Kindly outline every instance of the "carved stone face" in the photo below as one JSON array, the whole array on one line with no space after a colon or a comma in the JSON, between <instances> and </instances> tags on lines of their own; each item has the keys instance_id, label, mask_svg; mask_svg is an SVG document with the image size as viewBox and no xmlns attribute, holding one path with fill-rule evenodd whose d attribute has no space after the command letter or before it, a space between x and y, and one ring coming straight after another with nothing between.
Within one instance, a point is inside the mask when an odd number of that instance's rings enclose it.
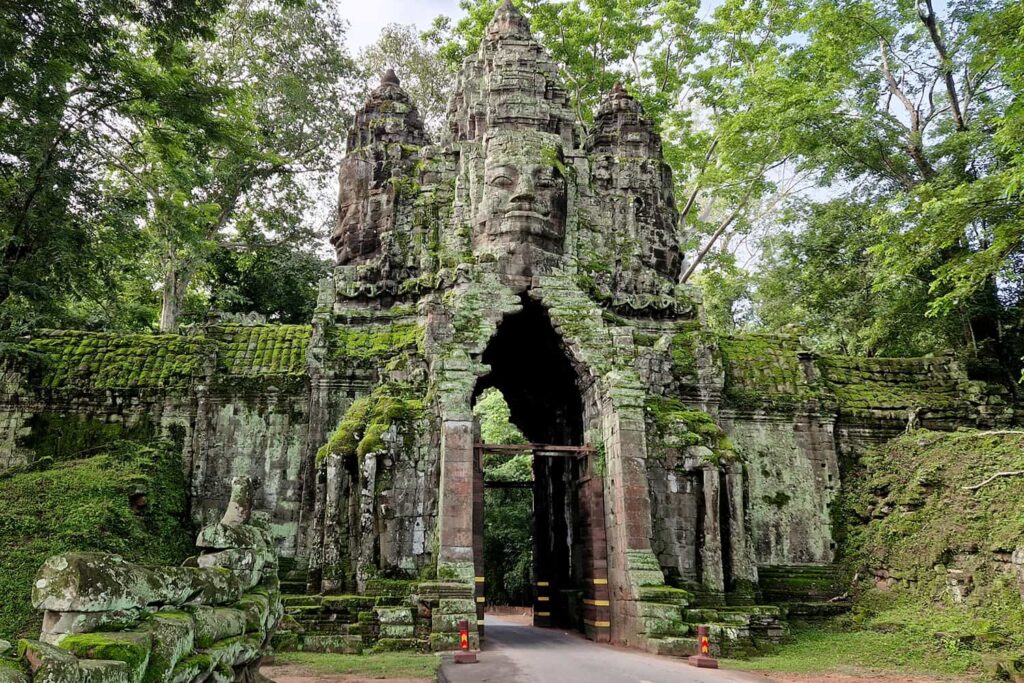
<instances>
[{"instance_id":1,"label":"carved stone face","mask_svg":"<svg viewBox=\"0 0 1024 683\"><path fill-rule=\"evenodd\" d=\"M517 136L504 132L492 135L487 142L484 170L484 189L474 223L473 236L474 248L503 247L520 244L528 244L554 254L562 254L565 235L566 181L559 169L557 150L561 149L558 137L519 131Z\"/></svg>"},{"instance_id":2,"label":"carved stone face","mask_svg":"<svg viewBox=\"0 0 1024 683\"><path fill-rule=\"evenodd\" d=\"M371 203L372 165L367 161L357 156L350 156L342 162L339 178L339 219L331 240L336 252L338 265L345 265L371 255L379 249L379 227L371 214Z\"/></svg>"}]
</instances>

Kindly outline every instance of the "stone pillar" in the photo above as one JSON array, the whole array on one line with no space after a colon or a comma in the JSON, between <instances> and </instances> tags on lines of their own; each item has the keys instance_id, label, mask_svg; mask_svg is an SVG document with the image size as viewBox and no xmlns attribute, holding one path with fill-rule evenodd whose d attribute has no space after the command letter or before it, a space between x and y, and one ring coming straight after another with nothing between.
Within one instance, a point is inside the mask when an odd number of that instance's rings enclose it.
<instances>
[{"instance_id":1,"label":"stone pillar","mask_svg":"<svg viewBox=\"0 0 1024 683\"><path fill-rule=\"evenodd\" d=\"M758 578L752 543L749 531L747 510L744 504L744 475L742 463L730 462L725 466L725 470L729 515L729 553L731 572L731 589L739 593L752 595L757 584Z\"/></svg>"},{"instance_id":2,"label":"stone pillar","mask_svg":"<svg viewBox=\"0 0 1024 683\"><path fill-rule=\"evenodd\" d=\"M709 465L703 468L704 517L702 545L700 550L701 564L701 581L705 588L711 591L723 593L725 588L722 555L721 527L719 514L720 506L720 474L717 466Z\"/></svg>"},{"instance_id":3,"label":"stone pillar","mask_svg":"<svg viewBox=\"0 0 1024 683\"><path fill-rule=\"evenodd\" d=\"M342 515L347 513L347 503L349 488L346 484L347 475L341 456L329 455L323 465L324 483L322 493L323 497L322 522L322 546L319 552L321 579L320 589L324 592L336 592L344 587L346 577L342 575L341 569L345 563L343 557L348 551L347 535L342 524Z\"/></svg>"},{"instance_id":4,"label":"stone pillar","mask_svg":"<svg viewBox=\"0 0 1024 683\"><path fill-rule=\"evenodd\" d=\"M440 543L439 570L454 571L456 577L469 583L474 582L473 531L473 485L474 481L473 452L473 421L469 420L443 420L441 428L441 482L439 531Z\"/></svg>"},{"instance_id":5,"label":"stone pillar","mask_svg":"<svg viewBox=\"0 0 1024 683\"><path fill-rule=\"evenodd\" d=\"M642 586L665 584L650 544L652 532L650 501L646 470L646 449L645 428L641 409L616 407L610 398L601 401L604 445L606 453L605 508L607 522L608 570L611 604L611 638L614 642L636 646L642 646L637 604Z\"/></svg>"}]
</instances>

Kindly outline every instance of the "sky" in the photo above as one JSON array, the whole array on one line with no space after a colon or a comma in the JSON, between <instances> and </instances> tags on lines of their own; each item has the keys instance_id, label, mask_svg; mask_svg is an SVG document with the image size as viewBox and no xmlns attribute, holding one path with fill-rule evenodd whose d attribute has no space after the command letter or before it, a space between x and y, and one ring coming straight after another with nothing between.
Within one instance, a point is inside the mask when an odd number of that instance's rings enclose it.
<instances>
[{"instance_id":1,"label":"sky","mask_svg":"<svg viewBox=\"0 0 1024 683\"><path fill-rule=\"evenodd\" d=\"M434 17L441 14L446 14L454 17L461 16L457 0L336 0L341 11L341 15L350 22L350 30L346 42L351 53L356 54L359 49L372 43L376 40L382 28L389 23L414 24L421 29L427 29Z\"/></svg>"},{"instance_id":2,"label":"sky","mask_svg":"<svg viewBox=\"0 0 1024 683\"><path fill-rule=\"evenodd\" d=\"M463 14L458 5L458 0L335 0L340 8L342 16L350 22L350 29L347 39L347 45L352 55L359 53L359 49L373 43L377 38L382 28L389 23L412 24L423 30L428 28L434 17L443 14L457 18ZM723 0L702 0L702 11L706 12L720 4Z\"/></svg>"}]
</instances>

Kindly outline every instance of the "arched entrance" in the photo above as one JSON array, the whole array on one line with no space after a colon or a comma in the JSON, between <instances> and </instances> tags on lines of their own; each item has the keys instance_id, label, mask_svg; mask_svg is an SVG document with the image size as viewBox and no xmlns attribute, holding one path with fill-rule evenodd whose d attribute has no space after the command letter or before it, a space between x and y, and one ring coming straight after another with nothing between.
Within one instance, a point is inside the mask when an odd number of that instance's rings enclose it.
<instances>
[{"instance_id":1,"label":"arched entrance","mask_svg":"<svg viewBox=\"0 0 1024 683\"><path fill-rule=\"evenodd\" d=\"M509 405L511 422L520 429L528 443L517 445L487 443L478 438L474 444L474 553L478 583L478 615L481 619L488 587L479 580L484 576L485 490L488 486L510 488L509 483L489 481L485 470L504 458L528 456L532 462L533 481L523 483L533 494L533 593L534 625L577 629L597 640L608 640L610 622L601 449L585 442L584 409L577 373L541 304L524 297L522 311L505 317L482 357L491 370L478 381L474 394L474 402L490 387L499 390Z\"/></svg>"}]
</instances>

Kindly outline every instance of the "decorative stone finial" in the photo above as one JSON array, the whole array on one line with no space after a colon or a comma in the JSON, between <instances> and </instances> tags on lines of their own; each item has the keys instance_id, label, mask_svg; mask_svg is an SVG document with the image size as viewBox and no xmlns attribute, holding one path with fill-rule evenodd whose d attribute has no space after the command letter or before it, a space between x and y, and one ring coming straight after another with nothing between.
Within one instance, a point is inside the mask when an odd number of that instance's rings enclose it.
<instances>
[{"instance_id":1,"label":"decorative stone finial","mask_svg":"<svg viewBox=\"0 0 1024 683\"><path fill-rule=\"evenodd\" d=\"M499 37L532 37L529 21L511 0L505 0L496 11L487 31L489 38L493 39Z\"/></svg>"},{"instance_id":2,"label":"decorative stone finial","mask_svg":"<svg viewBox=\"0 0 1024 683\"><path fill-rule=\"evenodd\" d=\"M400 86L400 81L395 72L393 68L388 68L382 77L381 84L384 85L391 85Z\"/></svg>"},{"instance_id":3,"label":"decorative stone finial","mask_svg":"<svg viewBox=\"0 0 1024 683\"><path fill-rule=\"evenodd\" d=\"M243 525L248 523L252 514L254 491L253 481L247 477L238 477L233 480L230 501L221 521L222 525L231 527Z\"/></svg>"}]
</instances>

